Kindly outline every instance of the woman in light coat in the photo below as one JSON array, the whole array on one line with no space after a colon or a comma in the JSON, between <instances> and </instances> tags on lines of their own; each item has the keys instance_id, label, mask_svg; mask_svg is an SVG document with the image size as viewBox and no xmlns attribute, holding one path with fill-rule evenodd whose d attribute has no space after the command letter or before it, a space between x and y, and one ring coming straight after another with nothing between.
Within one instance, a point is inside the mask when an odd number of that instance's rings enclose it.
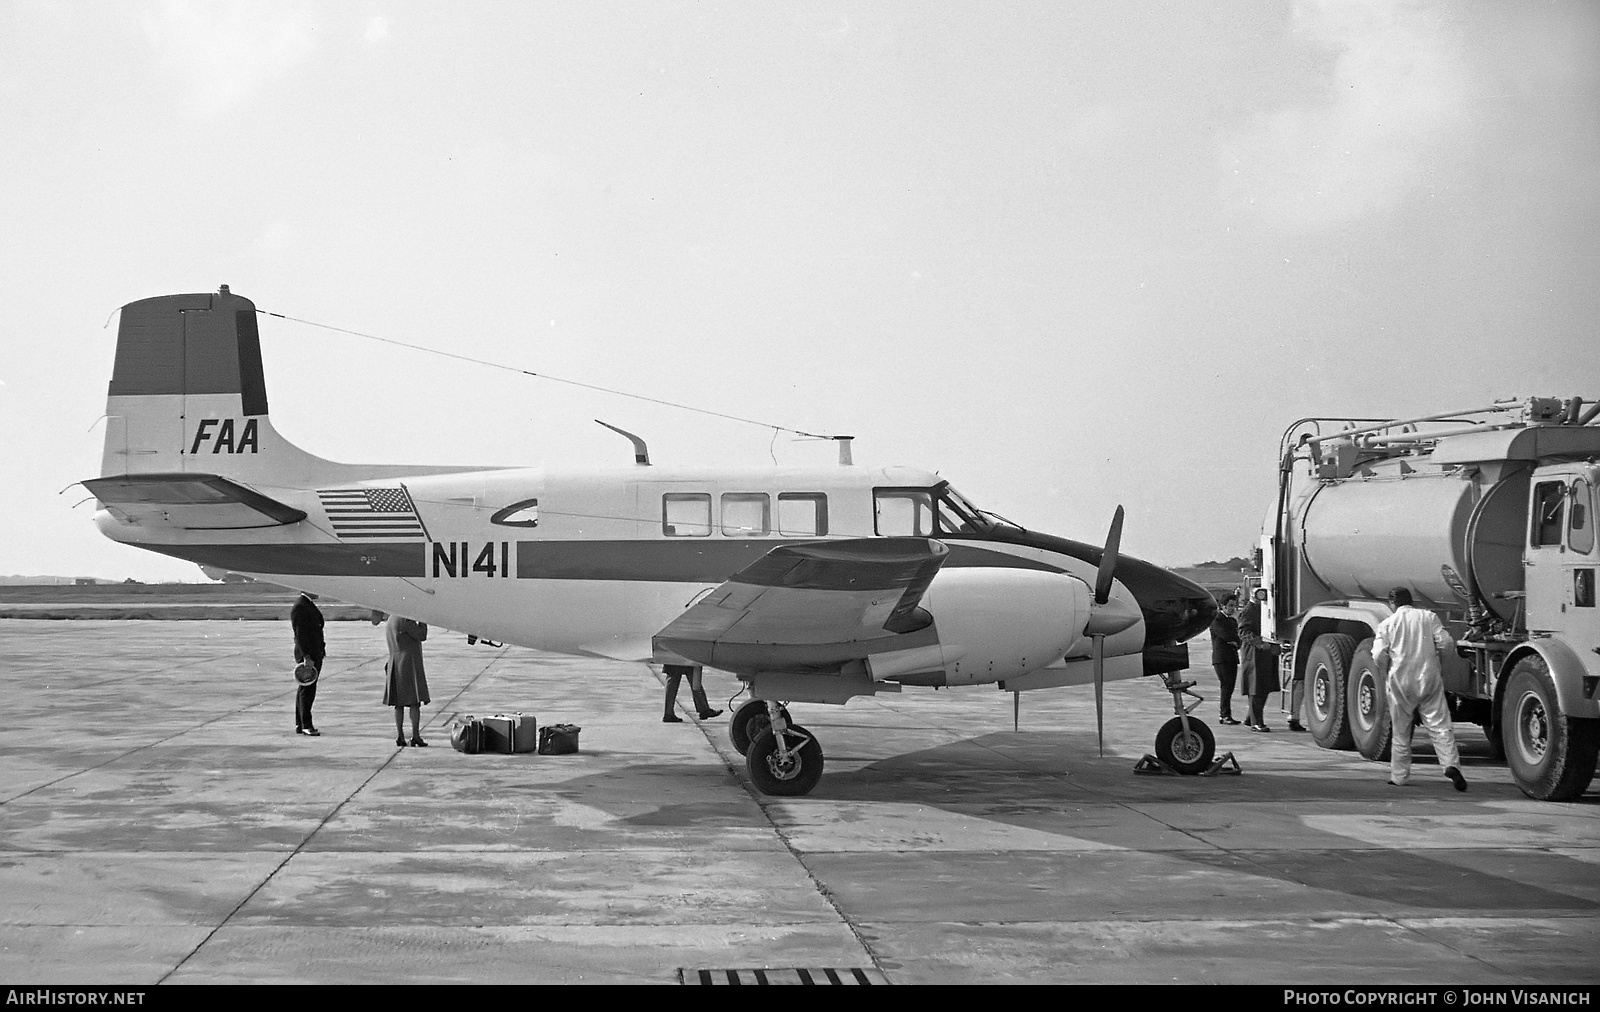
<instances>
[{"instance_id":1,"label":"woman in light coat","mask_svg":"<svg viewBox=\"0 0 1600 1012\"><path fill-rule=\"evenodd\" d=\"M419 730L420 706L431 702L424 669L421 643L428 637L426 624L391 615L385 629L390 658L386 665L387 678L383 703L394 708L397 747L407 746L403 725L403 711L409 707L412 733L409 744L414 747L427 747L427 742L421 738Z\"/></svg>"}]
</instances>

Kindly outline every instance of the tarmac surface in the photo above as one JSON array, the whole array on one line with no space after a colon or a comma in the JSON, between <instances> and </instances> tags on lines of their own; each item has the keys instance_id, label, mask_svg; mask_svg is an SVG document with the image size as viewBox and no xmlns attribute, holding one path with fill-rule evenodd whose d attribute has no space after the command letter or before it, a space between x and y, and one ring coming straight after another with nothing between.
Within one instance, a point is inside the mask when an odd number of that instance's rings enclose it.
<instances>
[{"instance_id":1,"label":"tarmac surface","mask_svg":"<svg viewBox=\"0 0 1600 1012\"><path fill-rule=\"evenodd\" d=\"M333 623L315 714L322 738L294 735L291 642L286 622L0 621L0 678L9 708L0 740L0 979L33 984L272 983L678 983L762 968L775 983L833 971L844 983L1596 984L1600 972L1600 795L1561 805L1527 800L1473 727L1458 724L1470 792L1451 791L1419 734L1417 780L1404 790L1386 785L1386 767L1318 748L1271 711L1271 735L1215 725L1215 689L1203 643L1192 644L1204 717L1244 775L1170 778L1132 773L1172 706L1153 679L1109 684L1104 758L1096 754L1092 689L1027 693L1015 733L1010 695L987 688L902 693L792 711L822 742L828 771L812 796L780 800L756 794L726 736L727 716L696 724L682 692L684 724L661 723L661 680L645 665L489 647L437 629L425 647L433 704L423 709L429 748L395 748L391 711L382 707L383 630L363 623ZM444 726L451 715L508 710L584 727L578 756L466 756L451 750ZM713 704L724 707L737 682L708 672Z\"/></svg>"}]
</instances>

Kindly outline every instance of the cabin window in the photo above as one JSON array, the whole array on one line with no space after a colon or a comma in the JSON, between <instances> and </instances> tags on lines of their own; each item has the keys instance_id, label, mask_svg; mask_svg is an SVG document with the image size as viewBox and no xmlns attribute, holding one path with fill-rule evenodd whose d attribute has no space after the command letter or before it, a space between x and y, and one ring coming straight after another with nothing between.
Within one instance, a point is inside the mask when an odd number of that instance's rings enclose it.
<instances>
[{"instance_id":1,"label":"cabin window","mask_svg":"<svg viewBox=\"0 0 1600 1012\"><path fill-rule=\"evenodd\" d=\"M766 493L724 493L721 498L721 533L727 537L764 537L769 535L771 529L770 500Z\"/></svg>"},{"instance_id":2,"label":"cabin window","mask_svg":"<svg viewBox=\"0 0 1600 1012\"><path fill-rule=\"evenodd\" d=\"M1565 482L1541 482L1534 490L1531 523L1532 529L1530 542L1532 547L1549 546L1558 546L1562 543L1565 498L1568 491Z\"/></svg>"},{"instance_id":3,"label":"cabin window","mask_svg":"<svg viewBox=\"0 0 1600 1012\"><path fill-rule=\"evenodd\" d=\"M827 535L828 531L828 519L827 498L824 493L779 493L778 498L778 528L780 535L806 537Z\"/></svg>"},{"instance_id":4,"label":"cabin window","mask_svg":"<svg viewBox=\"0 0 1600 1012\"><path fill-rule=\"evenodd\" d=\"M663 495L663 533L669 537L705 537L710 535L712 529L711 514L711 495L701 493L668 493Z\"/></svg>"},{"instance_id":5,"label":"cabin window","mask_svg":"<svg viewBox=\"0 0 1600 1012\"><path fill-rule=\"evenodd\" d=\"M1572 500L1569 512L1569 546L1575 553L1586 554L1591 552L1594 546L1594 525L1592 512L1593 504L1592 491L1588 482L1580 478L1572 484Z\"/></svg>"},{"instance_id":6,"label":"cabin window","mask_svg":"<svg viewBox=\"0 0 1600 1012\"><path fill-rule=\"evenodd\" d=\"M875 532L882 536L912 536L924 537L932 535L934 519L931 492L926 489L876 489L874 493L875 507Z\"/></svg>"}]
</instances>

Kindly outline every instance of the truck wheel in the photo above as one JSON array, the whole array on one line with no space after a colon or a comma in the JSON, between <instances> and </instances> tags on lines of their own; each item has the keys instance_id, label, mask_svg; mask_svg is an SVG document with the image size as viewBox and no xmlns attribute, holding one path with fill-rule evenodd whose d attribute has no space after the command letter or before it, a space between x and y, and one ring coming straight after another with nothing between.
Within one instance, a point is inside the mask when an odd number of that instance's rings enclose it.
<instances>
[{"instance_id":1,"label":"truck wheel","mask_svg":"<svg viewBox=\"0 0 1600 1012\"><path fill-rule=\"evenodd\" d=\"M1347 709L1349 728L1355 747L1364 758L1375 761L1388 761L1390 757L1392 730L1386 696L1386 679L1373 660L1371 638L1361 642L1353 655L1347 683Z\"/></svg>"},{"instance_id":2,"label":"truck wheel","mask_svg":"<svg viewBox=\"0 0 1600 1012\"><path fill-rule=\"evenodd\" d=\"M1174 716L1160 729L1155 740L1155 754L1159 760L1182 774L1191 775L1203 772L1209 768L1215 753L1214 735L1205 723L1193 717L1188 719L1189 730L1185 732L1183 718Z\"/></svg>"},{"instance_id":3,"label":"truck wheel","mask_svg":"<svg viewBox=\"0 0 1600 1012\"><path fill-rule=\"evenodd\" d=\"M1314 739L1320 747L1333 750L1351 750L1354 746L1347 710L1346 698L1349 672L1356 645L1354 637L1344 634L1322 634L1315 639L1307 658L1305 672L1307 721Z\"/></svg>"},{"instance_id":4,"label":"truck wheel","mask_svg":"<svg viewBox=\"0 0 1600 1012\"><path fill-rule=\"evenodd\" d=\"M1600 720L1565 717L1561 712L1554 684L1544 660L1535 654L1520 659L1513 668L1504 694L1501 722L1506 760L1519 787L1527 796L1544 801L1568 801L1582 795L1593 777L1600 748Z\"/></svg>"}]
</instances>

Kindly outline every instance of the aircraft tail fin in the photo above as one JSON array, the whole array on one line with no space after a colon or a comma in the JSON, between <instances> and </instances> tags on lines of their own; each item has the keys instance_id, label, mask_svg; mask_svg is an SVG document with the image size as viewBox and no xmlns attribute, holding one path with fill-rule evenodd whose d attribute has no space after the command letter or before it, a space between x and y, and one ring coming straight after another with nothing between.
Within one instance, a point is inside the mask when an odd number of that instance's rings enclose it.
<instances>
[{"instance_id":1,"label":"aircraft tail fin","mask_svg":"<svg viewBox=\"0 0 1600 1012\"><path fill-rule=\"evenodd\" d=\"M113 374L108 391L107 424L101 476L205 474L256 484L303 487L348 478L352 469L305 453L277 434L270 424L256 309L251 300L232 294L225 285L216 293L157 296L122 307Z\"/></svg>"}]
</instances>

